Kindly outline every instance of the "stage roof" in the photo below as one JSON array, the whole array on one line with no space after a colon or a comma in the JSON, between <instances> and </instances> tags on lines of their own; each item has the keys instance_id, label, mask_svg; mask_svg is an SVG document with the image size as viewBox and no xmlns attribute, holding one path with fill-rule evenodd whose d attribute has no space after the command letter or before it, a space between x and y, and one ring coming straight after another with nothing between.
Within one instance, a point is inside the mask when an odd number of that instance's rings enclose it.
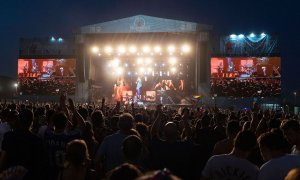
<instances>
[{"instance_id":1,"label":"stage roof","mask_svg":"<svg viewBox=\"0 0 300 180\"><path fill-rule=\"evenodd\" d=\"M113 33L146 33L165 32L188 33L203 31L207 31L212 30L212 26L203 24L199 24L194 22L189 22L177 20L167 19L149 16L143 15L137 15L135 16L129 17L110 21L81 27L79 33L84 34L90 34Z\"/></svg>"}]
</instances>

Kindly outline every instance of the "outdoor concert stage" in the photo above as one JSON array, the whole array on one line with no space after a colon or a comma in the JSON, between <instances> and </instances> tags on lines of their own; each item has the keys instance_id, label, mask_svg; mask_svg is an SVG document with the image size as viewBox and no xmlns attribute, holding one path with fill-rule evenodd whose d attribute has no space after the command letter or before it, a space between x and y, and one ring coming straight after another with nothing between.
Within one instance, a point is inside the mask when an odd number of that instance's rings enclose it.
<instances>
[{"instance_id":1,"label":"outdoor concert stage","mask_svg":"<svg viewBox=\"0 0 300 180\"><path fill-rule=\"evenodd\" d=\"M191 95L200 94L209 94L209 85L210 42L212 27L208 25L141 15L135 16L81 27L76 30L74 40L54 37L43 41L40 39L21 39L20 55L18 71L19 77L19 82L28 89L23 88L22 94L39 93L27 87L36 82L27 79L29 78L41 77L41 84L47 77L53 77L59 81L57 88L53 88L52 92L48 92L52 95L61 93L65 79L71 80L76 71L76 87L74 92L64 88L69 94L75 94L77 101L94 101L101 100L103 96L115 101L134 102L144 101L168 104L179 104Z\"/></svg>"},{"instance_id":2,"label":"outdoor concert stage","mask_svg":"<svg viewBox=\"0 0 300 180\"><path fill-rule=\"evenodd\" d=\"M121 101L125 103L158 103L172 105L185 105L197 102L201 99L214 102L221 97L236 98L249 98L251 103L253 97L281 97L281 60L279 50L278 37L266 33L256 34L252 33L248 35L240 34L224 35L219 37L213 36L212 26L190 22L160 18L142 15L130 17L81 27L73 31L72 38L53 37L41 38L21 38L20 43L18 65L18 83L16 90L20 96L57 96L63 93L73 96L79 102L101 101L102 97L107 97L107 101L112 102Z\"/></svg>"}]
</instances>

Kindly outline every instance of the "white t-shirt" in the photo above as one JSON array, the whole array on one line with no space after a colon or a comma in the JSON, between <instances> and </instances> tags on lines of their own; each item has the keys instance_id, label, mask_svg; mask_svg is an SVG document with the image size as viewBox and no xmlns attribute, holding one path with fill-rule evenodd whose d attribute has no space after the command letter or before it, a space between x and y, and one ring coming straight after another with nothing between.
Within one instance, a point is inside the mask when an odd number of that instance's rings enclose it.
<instances>
[{"instance_id":1,"label":"white t-shirt","mask_svg":"<svg viewBox=\"0 0 300 180\"><path fill-rule=\"evenodd\" d=\"M205 167L202 172L202 176L206 178L222 180L222 179L227 180L227 179L234 180L238 180L242 179L247 180L256 180L259 172L259 168L247 160L245 159L239 158L233 155L225 154L222 155L216 155L211 157L208 161Z\"/></svg>"},{"instance_id":2,"label":"white t-shirt","mask_svg":"<svg viewBox=\"0 0 300 180\"><path fill-rule=\"evenodd\" d=\"M288 173L291 169L298 167L300 167L300 156L288 154L281 157L272 159L267 162L261 166L258 180L282 180Z\"/></svg>"}]
</instances>

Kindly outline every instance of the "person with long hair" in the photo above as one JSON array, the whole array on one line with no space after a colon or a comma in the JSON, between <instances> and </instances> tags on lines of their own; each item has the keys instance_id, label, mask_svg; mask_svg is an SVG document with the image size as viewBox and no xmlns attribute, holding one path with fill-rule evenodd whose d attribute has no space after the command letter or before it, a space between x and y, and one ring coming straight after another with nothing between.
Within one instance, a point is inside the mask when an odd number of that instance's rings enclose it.
<instances>
[{"instance_id":1,"label":"person with long hair","mask_svg":"<svg viewBox=\"0 0 300 180\"><path fill-rule=\"evenodd\" d=\"M76 180L81 180L94 179L95 177L90 169L90 165L91 161L89 157L89 154L87 146L84 140L75 139L67 144L66 154L66 158L64 164L64 168L60 173L58 179L61 180L71 180L69 179Z\"/></svg>"}]
</instances>

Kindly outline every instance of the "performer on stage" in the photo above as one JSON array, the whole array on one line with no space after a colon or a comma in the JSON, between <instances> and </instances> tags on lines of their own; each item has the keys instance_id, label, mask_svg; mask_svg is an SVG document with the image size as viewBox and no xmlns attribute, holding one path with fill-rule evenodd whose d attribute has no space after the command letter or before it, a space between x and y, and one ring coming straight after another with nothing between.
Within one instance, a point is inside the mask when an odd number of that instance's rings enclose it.
<instances>
[{"instance_id":1,"label":"performer on stage","mask_svg":"<svg viewBox=\"0 0 300 180\"><path fill-rule=\"evenodd\" d=\"M136 82L137 86L136 84L136 94L138 99L140 100L141 99L142 91L142 81L140 77L139 76Z\"/></svg>"},{"instance_id":2,"label":"performer on stage","mask_svg":"<svg viewBox=\"0 0 300 180\"><path fill-rule=\"evenodd\" d=\"M122 100L123 87L122 84L121 80L117 80L115 84L114 85L114 98L116 102L121 102Z\"/></svg>"},{"instance_id":3,"label":"performer on stage","mask_svg":"<svg viewBox=\"0 0 300 180\"><path fill-rule=\"evenodd\" d=\"M64 74L64 68L62 67L60 67L61 76L65 75Z\"/></svg>"},{"instance_id":4,"label":"performer on stage","mask_svg":"<svg viewBox=\"0 0 300 180\"><path fill-rule=\"evenodd\" d=\"M32 72L34 72L34 73L38 71L38 66L35 60L36 59L32 59Z\"/></svg>"},{"instance_id":5,"label":"performer on stage","mask_svg":"<svg viewBox=\"0 0 300 180\"><path fill-rule=\"evenodd\" d=\"M28 72L28 64L27 62L24 66L23 70L26 75Z\"/></svg>"}]
</instances>

